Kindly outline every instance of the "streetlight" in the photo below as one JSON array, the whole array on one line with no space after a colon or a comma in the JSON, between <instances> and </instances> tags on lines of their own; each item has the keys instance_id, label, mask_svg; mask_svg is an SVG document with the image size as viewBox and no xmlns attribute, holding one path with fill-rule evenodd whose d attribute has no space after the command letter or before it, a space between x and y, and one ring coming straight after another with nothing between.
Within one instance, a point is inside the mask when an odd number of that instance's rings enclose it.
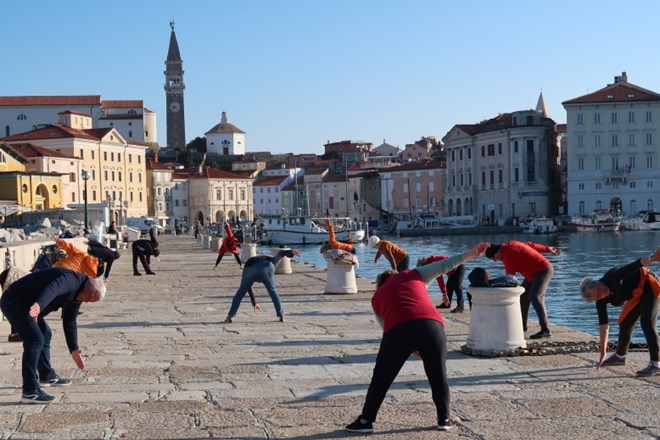
<instances>
[{"instance_id":1,"label":"streetlight","mask_svg":"<svg viewBox=\"0 0 660 440\"><path fill-rule=\"evenodd\" d=\"M84 234L89 234L88 225L88 207L87 186L87 182L90 176L89 171L84 169L81 171L81 176L84 181L84 190L83 194L84 200Z\"/></svg>"}]
</instances>

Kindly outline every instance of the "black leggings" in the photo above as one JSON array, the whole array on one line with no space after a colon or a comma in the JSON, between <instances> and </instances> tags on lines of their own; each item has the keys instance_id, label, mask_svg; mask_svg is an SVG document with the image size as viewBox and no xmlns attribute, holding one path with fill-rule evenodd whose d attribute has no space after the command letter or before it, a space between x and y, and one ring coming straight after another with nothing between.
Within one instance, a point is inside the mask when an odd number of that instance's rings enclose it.
<instances>
[{"instance_id":1,"label":"black leggings","mask_svg":"<svg viewBox=\"0 0 660 440\"><path fill-rule=\"evenodd\" d=\"M436 406L438 421L443 421L449 418L449 389L446 372L446 359L447 355L446 336L443 325L436 321L423 319L405 322L396 326L383 335L376 361L371 382L369 386L361 417L372 422L376 420L376 416L389 388L407 359L413 352L418 351L424 364L424 369L430 384L432 393L432 398Z\"/></svg>"},{"instance_id":2,"label":"black leggings","mask_svg":"<svg viewBox=\"0 0 660 440\"><path fill-rule=\"evenodd\" d=\"M621 356L625 356L632 338L632 334L637 321L641 321L641 326L647 343L651 361L659 361L659 337L656 329L660 302L660 298L654 296L653 292L647 282L639 302L627 315L619 327L619 336L616 353Z\"/></svg>"},{"instance_id":3,"label":"black leggings","mask_svg":"<svg viewBox=\"0 0 660 440\"><path fill-rule=\"evenodd\" d=\"M455 268L452 274L447 278L446 286L448 297L451 302L454 291L456 295L457 306L464 309L464 300L462 286L466 269L464 263ZM468 297L470 306L471 308L471 296L468 292Z\"/></svg>"},{"instance_id":4,"label":"black leggings","mask_svg":"<svg viewBox=\"0 0 660 440\"><path fill-rule=\"evenodd\" d=\"M215 266L217 267L218 265L221 261L224 255L225 254L219 254L216 261ZM240 257L238 254L233 254L240 267L242 264Z\"/></svg>"}]
</instances>

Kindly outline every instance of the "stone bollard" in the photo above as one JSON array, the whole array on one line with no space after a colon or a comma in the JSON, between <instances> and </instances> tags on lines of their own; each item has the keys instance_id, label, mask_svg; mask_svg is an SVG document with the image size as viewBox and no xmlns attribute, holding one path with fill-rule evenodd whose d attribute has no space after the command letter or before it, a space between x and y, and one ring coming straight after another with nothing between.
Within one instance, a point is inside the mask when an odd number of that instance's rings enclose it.
<instances>
[{"instance_id":1,"label":"stone bollard","mask_svg":"<svg viewBox=\"0 0 660 440\"><path fill-rule=\"evenodd\" d=\"M328 258L324 256L328 264L327 273L327 279L324 292L326 294L354 294L358 292L356 281L355 265L341 262L335 262L332 258Z\"/></svg>"},{"instance_id":2,"label":"stone bollard","mask_svg":"<svg viewBox=\"0 0 660 440\"><path fill-rule=\"evenodd\" d=\"M212 237L211 242L211 250L218 252L222 243L223 239L222 237Z\"/></svg>"},{"instance_id":3,"label":"stone bollard","mask_svg":"<svg viewBox=\"0 0 660 440\"><path fill-rule=\"evenodd\" d=\"M206 249L210 249L211 247L211 236L209 235L206 235L202 236L202 248Z\"/></svg>"},{"instance_id":4,"label":"stone bollard","mask_svg":"<svg viewBox=\"0 0 660 440\"><path fill-rule=\"evenodd\" d=\"M242 262L245 263L248 259L257 255L256 248L256 243L243 243L241 246L240 257Z\"/></svg>"},{"instance_id":5,"label":"stone bollard","mask_svg":"<svg viewBox=\"0 0 660 440\"><path fill-rule=\"evenodd\" d=\"M275 269L275 274L292 274L292 269L289 257L283 257L280 261L278 265ZM274 257L277 253L282 250L289 250L289 248L271 248L271 252Z\"/></svg>"},{"instance_id":6,"label":"stone bollard","mask_svg":"<svg viewBox=\"0 0 660 440\"><path fill-rule=\"evenodd\" d=\"M470 314L469 333L466 346L470 353L476 355L481 354L491 356L496 352L505 355L517 354L520 348L526 348L526 342L524 336L519 299L524 290L522 286L517 287L471 287L467 290L472 296L472 308Z\"/></svg>"}]
</instances>

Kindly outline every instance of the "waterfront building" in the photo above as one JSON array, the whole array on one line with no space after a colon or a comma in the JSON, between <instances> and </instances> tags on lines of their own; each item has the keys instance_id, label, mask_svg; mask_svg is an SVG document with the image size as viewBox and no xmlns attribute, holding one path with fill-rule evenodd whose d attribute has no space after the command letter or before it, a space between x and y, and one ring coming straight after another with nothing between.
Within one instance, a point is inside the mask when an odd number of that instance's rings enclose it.
<instances>
[{"instance_id":1,"label":"waterfront building","mask_svg":"<svg viewBox=\"0 0 660 440\"><path fill-rule=\"evenodd\" d=\"M146 172L147 178L147 208L148 216L154 218L164 227L169 225L172 208L171 204L172 200L171 190L173 185L172 179L172 175L174 171L173 166L158 162L158 154L152 158L147 160Z\"/></svg>"},{"instance_id":2,"label":"waterfront building","mask_svg":"<svg viewBox=\"0 0 660 440\"><path fill-rule=\"evenodd\" d=\"M233 222L241 220L254 221L253 183L251 178L202 165L181 171L188 176L188 198L189 212L188 217L192 222L197 221L204 225L212 223L224 222L226 220Z\"/></svg>"},{"instance_id":3,"label":"waterfront building","mask_svg":"<svg viewBox=\"0 0 660 440\"><path fill-rule=\"evenodd\" d=\"M183 65L177 40L174 28L174 21L170 22L171 32L167 57L165 62L166 68L164 72L165 78L165 85L164 85L167 109L167 147L176 150L184 150L186 146L184 93L185 87L183 78L184 74Z\"/></svg>"},{"instance_id":4,"label":"waterfront building","mask_svg":"<svg viewBox=\"0 0 660 440\"><path fill-rule=\"evenodd\" d=\"M503 223L508 217L545 216L550 217L557 214L560 198L559 151L559 140L553 119L549 118L541 95L536 109L502 114L476 124L456 124L443 138L447 159L447 182L445 196L446 216L474 215L482 223Z\"/></svg>"},{"instance_id":5,"label":"waterfront building","mask_svg":"<svg viewBox=\"0 0 660 440\"><path fill-rule=\"evenodd\" d=\"M188 204L189 196L188 187L189 189L188 178L188 173L177 169L172 174L171 178L172 186L170 190L171 198L171 212L170 217L171 221L174 221L175 227L185 228L191 226L189 208Z\"/></svg>"},{"instance_id":6,"label":"waterfront building","mask_svg":"<svg viewBox=\"0 0 660 440\"><path fill-rule=\"evenodd\" d=\"M22 133L15 134L1 139L12 146L27 143L78 159L61 163L60 173L69 174L69 183L64 186L69 193L66 198L79 206L84 202L83 192L87 184L87 202L91 204L103 204L110 200L116 201L120 207L125 208L124 216L138 216L147 215L146 156L147 145L131 140L127 140L114 128L89 128L91 116L85 115L73 115L69 112L61 112L59 124L51 124ZM90 173L86 182L81 178L83 169ZM65 170L67 162L70 168Z\"/></svg>"},{"instance_id":7,"label":"waterfront building","mask_svg":"<svg viewBox=\"0 0 660 440\"><path fill-rule=\"evenodd\" d=\"M388 168L380 171L380 186L381 216L387 225L396 219L412 221L416 217L422 215L436 217L441 217L445 215L445 208L442 202L445 194L446 168L445 163L427 160L418 162L409 162L401 165Z\"/></svg>"},{"instance_id":8,"label":"waterfront building","mask_svg":"<svg viewBox=\"0 0 660 440\"><path fill-rule=\"evenodd\" d=\"M142 100L102 100L100 95L84 95L80 96L6 96L0 97L0 136L8 136L29 131L50 124L58 124L62 118L72 119L72 123L64 122L68 125L75 124L84 129L99 128L115 128L125 138L154 147L158 145L157 134L157 114L145 107Z\"/></svg>"},{"instance_id":9,"label":"waterfront building","mask_svg":"<svg viewBox=\"0 0 660 440\"><path fill-rule=\"evenodd\" d=\"M615 76L614 82L594 92L562 102L567 113L568 167L567 181L569 214L589 215L595 209L607 209L614 212L623 212L634 216L638 211L657 209L660 204L660 161L658 145L660 134L660 94L629 83L627 75L624 71L621 76Z\"/></svg>"},{"instance_id":10,"label":"waterfront building","mask_svg":"<svg viewBox=\"0 0 660 440\"><path fill-rule=\"evenodd\" d=\"M205 133L207 149L207 153L223 156L239 156L245 154L245 132L227 121L227 113L223 111L221 117L221 122L213 127Z\"/></svg>"},{"instance_id":11,"label":"waterfront building","mask_svg":"<svg viewBox=\"0 0 660 440\"><path fill-rule=\"evenodd\" d=\"M274 176L265 176L255 181L252 186L254 205L254 211L256 216L270 216L291 215L295 213L285 210L281 198L280 192L293 181L291 175L276 175Z\"/></svg>"}]
</instances>

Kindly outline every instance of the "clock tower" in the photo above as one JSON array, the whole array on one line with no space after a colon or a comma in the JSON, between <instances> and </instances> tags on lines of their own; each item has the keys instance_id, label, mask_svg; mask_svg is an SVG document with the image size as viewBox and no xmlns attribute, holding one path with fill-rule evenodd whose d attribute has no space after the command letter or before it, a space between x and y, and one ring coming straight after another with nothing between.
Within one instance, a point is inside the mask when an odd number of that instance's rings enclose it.
<instances>
[{"instance_id":1,"label":"clock tower","mask_svg":"<svg viewBox=\"0 0 660 440\"><path fill-rule=\"evenodd\" d=\"M174 28L174 21L170 22L171 32L167 57L165 62L166 68L164 72L165 78L165 86L167 113L167 148L183 150L186 146L185 127L184 100L184 92L185 86L183 80L183 72L182 62Z\"/></svg>"}]
</instances>

